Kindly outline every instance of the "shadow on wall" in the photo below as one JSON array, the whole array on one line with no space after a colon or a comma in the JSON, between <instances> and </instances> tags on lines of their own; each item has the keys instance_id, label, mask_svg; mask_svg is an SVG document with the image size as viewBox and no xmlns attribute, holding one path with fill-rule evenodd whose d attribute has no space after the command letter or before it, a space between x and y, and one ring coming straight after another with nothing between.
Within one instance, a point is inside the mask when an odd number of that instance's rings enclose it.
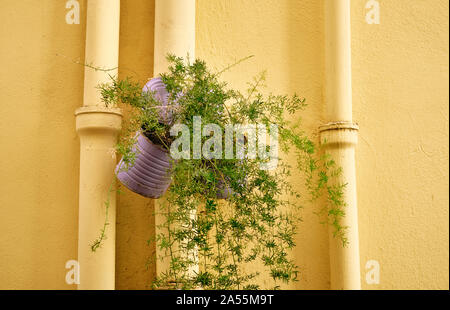
<instances>
[{"instance_id":1,"label":"shadow on wall","mask_svg":"<svg viewBox=\"0 0 450 310\"><path fill-rule=\"evenodd\" d=\"M148 245L147 241L155 234L154 219L154 201L131 192L125 187L120 185L121 194L117 196L116 257L116 289L149 289L155 275L155 264L147 264L155 252L155 245ZM124 78L128 76L142 83L153 76L154 23L154 0L121 0L120 46L119 57L119 77ZM127 111L123 111L125 121L127 117Z\"/></svg>"},{"instance_id":2,"label":"shadow on wall","mask_svg":"<svg viewBox=\"0 0 450 310\"><path fill-rule=\"evenodd\" d=\"M318 132L318 127L323 124L323 113L324 101L323 97L324 77L324 0L308 0L304 1L288 0L288 7L286 19L285 40L287 44L287 67L288 87L290 92L297 92L300 96L305 98L308 105L307 109L301 114L302 125L317 145L319 141ZM324 199L320 199L312 204L307 202L302 212L303 221L299 226L299 231L296 242L297 246L294 250L295 259L300 268L299 281L295 289L329 289L330 285L328 241L328 227L324 224L320 224L324 219L315 214L325 202ZM296 185L304 195L304 200L308 195L303 185L304 180L296 180Z\"/></svg>"}]
</instances>

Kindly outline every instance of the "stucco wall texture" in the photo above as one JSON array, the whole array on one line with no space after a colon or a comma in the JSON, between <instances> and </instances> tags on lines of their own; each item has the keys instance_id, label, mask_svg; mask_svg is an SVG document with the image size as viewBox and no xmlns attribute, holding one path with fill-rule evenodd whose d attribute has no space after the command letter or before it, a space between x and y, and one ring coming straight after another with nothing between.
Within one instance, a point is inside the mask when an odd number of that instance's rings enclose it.
<instances>
[{"instance_id":1,"label":"stucco wall texture","mask_svg":"<svg viewBox=\"0 0 450 310\"><path fill-rule=\"evenodd\" d=\"M448 138L448 81L448 0L379 0L381 16L380 25L368 25L365 20L365 0L352 0L353 119L361 125L356 155L362 288L367 289L449 289ZM76 133L74 112L82 103L84 67L73 61L84 61L86 0L80 0L81 20L80 25L67 25L65 0L1 0L0 8L0 177L0 289L76 289L65 282L65 261L77 258L78 188L79 141ZM267 70L269 90L278 93L298 93L307 99L310 107L301 116L306 129L315 137L323 119L324 65L324 29L323 0L197 0L196 53L213 67L220 69L240 58L250 55L256 56L225 73L224 78L234 87L243 89L248 81L260 71ZM153 201L142 198L124 189L117 203L116 289L146 289L154 274L154 266L146 267L146 262L155 250L146 244L154 232L153 217ZM154 1L138 0L121 0L121 18L119 74L144 81L153 75L153 47ZM301 270L300 281L288 287L292 289L329 289L329 266L327 229L313 213L318 206L307 206L304 210L294 256ZM379 285L368 285L365 280L365 265L368 260L378 260L381 270ZM301 181L293 179L300 186Z\"/></svg>"}]
</instances>

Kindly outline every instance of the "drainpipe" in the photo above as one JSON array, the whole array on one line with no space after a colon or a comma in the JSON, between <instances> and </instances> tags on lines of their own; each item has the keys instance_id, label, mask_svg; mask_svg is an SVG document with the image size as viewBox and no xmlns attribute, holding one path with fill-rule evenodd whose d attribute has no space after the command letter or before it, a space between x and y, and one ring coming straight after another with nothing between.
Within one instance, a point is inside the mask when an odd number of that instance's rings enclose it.
<instances>
[{"instance_id":1,"label":"drainpipe","mask_svg":"<svg viewBox=\"0 0 450 310\"><path fill-rule=\"evenodd\" d=\"M84 99L83 106L76 110L76 129L80 139L80 169L79 202L78 260L80 268L80 282L77 289L115 289L115 236L116 202L114 188L114 168L116 164L116 158L113 152L118 133L121 127L121 114L119 109L107 108L102 103L96 86L100 83L109 81L108 74L117 75L119 42L120 0L88 0L85 63L103 69L116 69L109 71L95 70L86 66L84 81ZM106 239L100 248L95 252L91 251L90 244L98 238L105 221L106 203L109 199L108 218L108 225L106 229Z\"/></svg>"},{"instance_id":2,"label":"drainpipe","mask_svg":"<svg viewBox=\"0 0 450 310\"><path fill-rule=\"evenodd\" d=\"M184 58L189 54L191 60L195 60L195 0L156 0L155 5L154 64L154 76L167 71L167 65L166 56L169 52Z\"/></svg>"},{"instance_id":3,"label":"drainpipe","mask_svg":"<svg viewBox=\"0 0 450 310\"><path fill-rule=\"evenodd\" d=\"M167 71L167 67L166 54L171 53L184 58L188 55L191 61L195 59L195 0L155 0L155 18L154 51L154 76ZM169 263L168 260L158 260L156 262L156 270L157 274L168 270ZM155 219L156 229L159 230L158 226L162 224L164 219L161 215L156 214ZM155 201L155 209L159 211L161 202ZM164 254L157 247L156 254L159 257ZM193 273L198 272L198 265L190 271Z\"/></svg>"},{"instance_id":4,"label":"drainpipe","mask_svg":"<svg viewBox=\"0 0 450 310\"><path fill-rule=\"evenodd\" d=\"M341 221L342 226L347 227L346 234L348 245L343 246L341 240L332 236L333 228L329 227L330 269L331 289L361 289L357 205L355 166L355 149L357 142L358 126L352 120L352 100L351 69L350 0L325 0L325 65L326 69L325 94L325 118L327 123L319 128L321 141L326 151L336 162L337 166L342 168L342 173L336 182L347 184L344 189L345 215Z\"/></svg>"}]
</instances>

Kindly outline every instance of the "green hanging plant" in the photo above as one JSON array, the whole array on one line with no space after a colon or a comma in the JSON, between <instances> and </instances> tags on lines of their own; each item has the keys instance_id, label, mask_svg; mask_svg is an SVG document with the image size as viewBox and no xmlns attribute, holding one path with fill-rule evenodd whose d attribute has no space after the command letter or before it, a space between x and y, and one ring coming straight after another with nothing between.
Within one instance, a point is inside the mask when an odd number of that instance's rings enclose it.
<instances>
[{"instance_id":1,"label":"green hanging plant","mask_svg":"<svg viewBox=\"0 0 450 310\"><path fill-rule=\"evenodd\" d=\"M312 201L322 196L326 197L326 205L317 211L325 214L329 223L334 227L335 237L341 239L346 245L345 228L340 225L340 220L344 215L343 184L334 185L329 181L340 173L332 159L322 153L301 128L301 124L288 122L289 115L294 116L306 107L305 100L295 95L263 95L260 90L265 87L265 74L260 74L250 84L246 94L230 88L220 78L222 71L217 73L211 72L203 61L197 59L192 63L181 58L168 55L169 71L160 75L168 93L169 106L173 109L173 118L170 123L160 121L159 109L154 108L161 106L154 93L141 91L143 86L129 78L121 80L111 76L111 82L99 86L106 107L127 105L133 109L120 138L117 151L128 165L132 166L136 155L133 149L135 131L143 130L151 141L170 151L172 143L182 137L170 135L170 131L174 124L182 124L188 129L189 137L187 144L180 143L175 151L188 156L174 159L170 173L172 182L161 204L160 216L165 218L154 240L162 255L154 260L166 260L169 268L158 275L153 284L155 288L168 287L186 289L200 288L209 289L242 289L279 288L281 284L297 280L300 272L289 254L295 246L294 239L300 219L300 200ZM263 146L256 156L244 156L237 150L239 145L248 151L253 145L253 136L247 132L241 142L235 131L231 137L232 155L225 158L224 151L227 145L225 134L212 140L211 136L200 135L199 141L195 141L195 117L200 117L202 124L214 124L225 133L227 126L257 124L268 130L276 125L280 153L289 153L296 157L296 167L291 167L284 159L271 155L270 145ZM288 182L293 172L297 178L303 178L307 190L302 195ZM215 154L212 158L196 158L193 153L198 144ZM262 288L258 279L262 276L269 277L274 281L270 286ZM228 190L227 199L218 199L218 191ZM275 161L277 167L273 170L265 170L270 161ZM220 143L223 152L220 157L214 152ZM261 271L250 267L256 262L262 265ZM93 244L97 248L105 235L102 229L102 237Z\"/></svg>"}]
</instances>

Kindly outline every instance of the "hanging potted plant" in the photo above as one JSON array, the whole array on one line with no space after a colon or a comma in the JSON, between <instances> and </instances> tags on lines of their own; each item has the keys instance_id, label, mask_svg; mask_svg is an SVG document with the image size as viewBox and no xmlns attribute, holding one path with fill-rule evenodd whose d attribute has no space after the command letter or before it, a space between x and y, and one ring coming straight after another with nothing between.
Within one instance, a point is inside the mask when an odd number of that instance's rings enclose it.
<instances>
[{"instance_id":1,"label":"hanging potted plant","mask_svg":"<svg viewBox=\"0 0 450 310\"><path fill-rule=\"evenodd\" d=\"M281 284L296 280L298 272L296 265L290 256L290 251L295 245L294 240L302 197L290 181L292 177L291 166L278 156L278 151L292 154L296 158L295 176L304 181L310 199L315 199L323 194L327 197L327 204L321 209L335 229L335 236L345 242L345 229L340 224L340 218L344 216L342 196L343 185L329 182L330 178L338 174L339 170L331 159L319 153L316 146L298 125L287 120L304 109L305 101L297 96L271 95L264 96L260 90L264 85L264 73L254 80L245 94L230 88L219 79L222 72L211 72L203 61L186 62L182 58L168 55L169 71L150 81L144 88L129 79L121 80L113 79L111 83L100 85L103 100L107 106L124 104L132 107L132 112L117 149L122 158L116 170L119 180L133 191L147 197L158 198L167 190L161 212L165 220L155 239L162 257L156 258L169 260L168 269L160 273L154 283L155 287L222 289L260 289L259 275L265 274L273 280L273 288L278 288ZM260 271L254 268L256 262L260 263ZM219 198L227 198L219 203Z\"/></svg>"},{"instance_id":2,"label":"hanging potted plant","mask_svg":"<svg viewBox=\"0 0 450 310\"><path fill-rule=\"evenodd\" d=\"M173 160L170 155L170 146L174 139L169 132L176 120L193 118L191 110L182 109L178 102L181 95L179 92L176 97L170 95L161 77L152 78L144 87L141 94L136 93L137 88L129 80L115 83L109 86L103 84L102 91L102 98L107 105L116 100L130 105L140 110L139 119L140 128L136 133L119 163L116 168L116 175L121 182L132 191L149 198L159 198L165 193L171 182L171 172ZM216 197L220 199L226 199L230 194L232 190L222 179L217 182L217 190Z\"/></svg>"}]
</instances>

